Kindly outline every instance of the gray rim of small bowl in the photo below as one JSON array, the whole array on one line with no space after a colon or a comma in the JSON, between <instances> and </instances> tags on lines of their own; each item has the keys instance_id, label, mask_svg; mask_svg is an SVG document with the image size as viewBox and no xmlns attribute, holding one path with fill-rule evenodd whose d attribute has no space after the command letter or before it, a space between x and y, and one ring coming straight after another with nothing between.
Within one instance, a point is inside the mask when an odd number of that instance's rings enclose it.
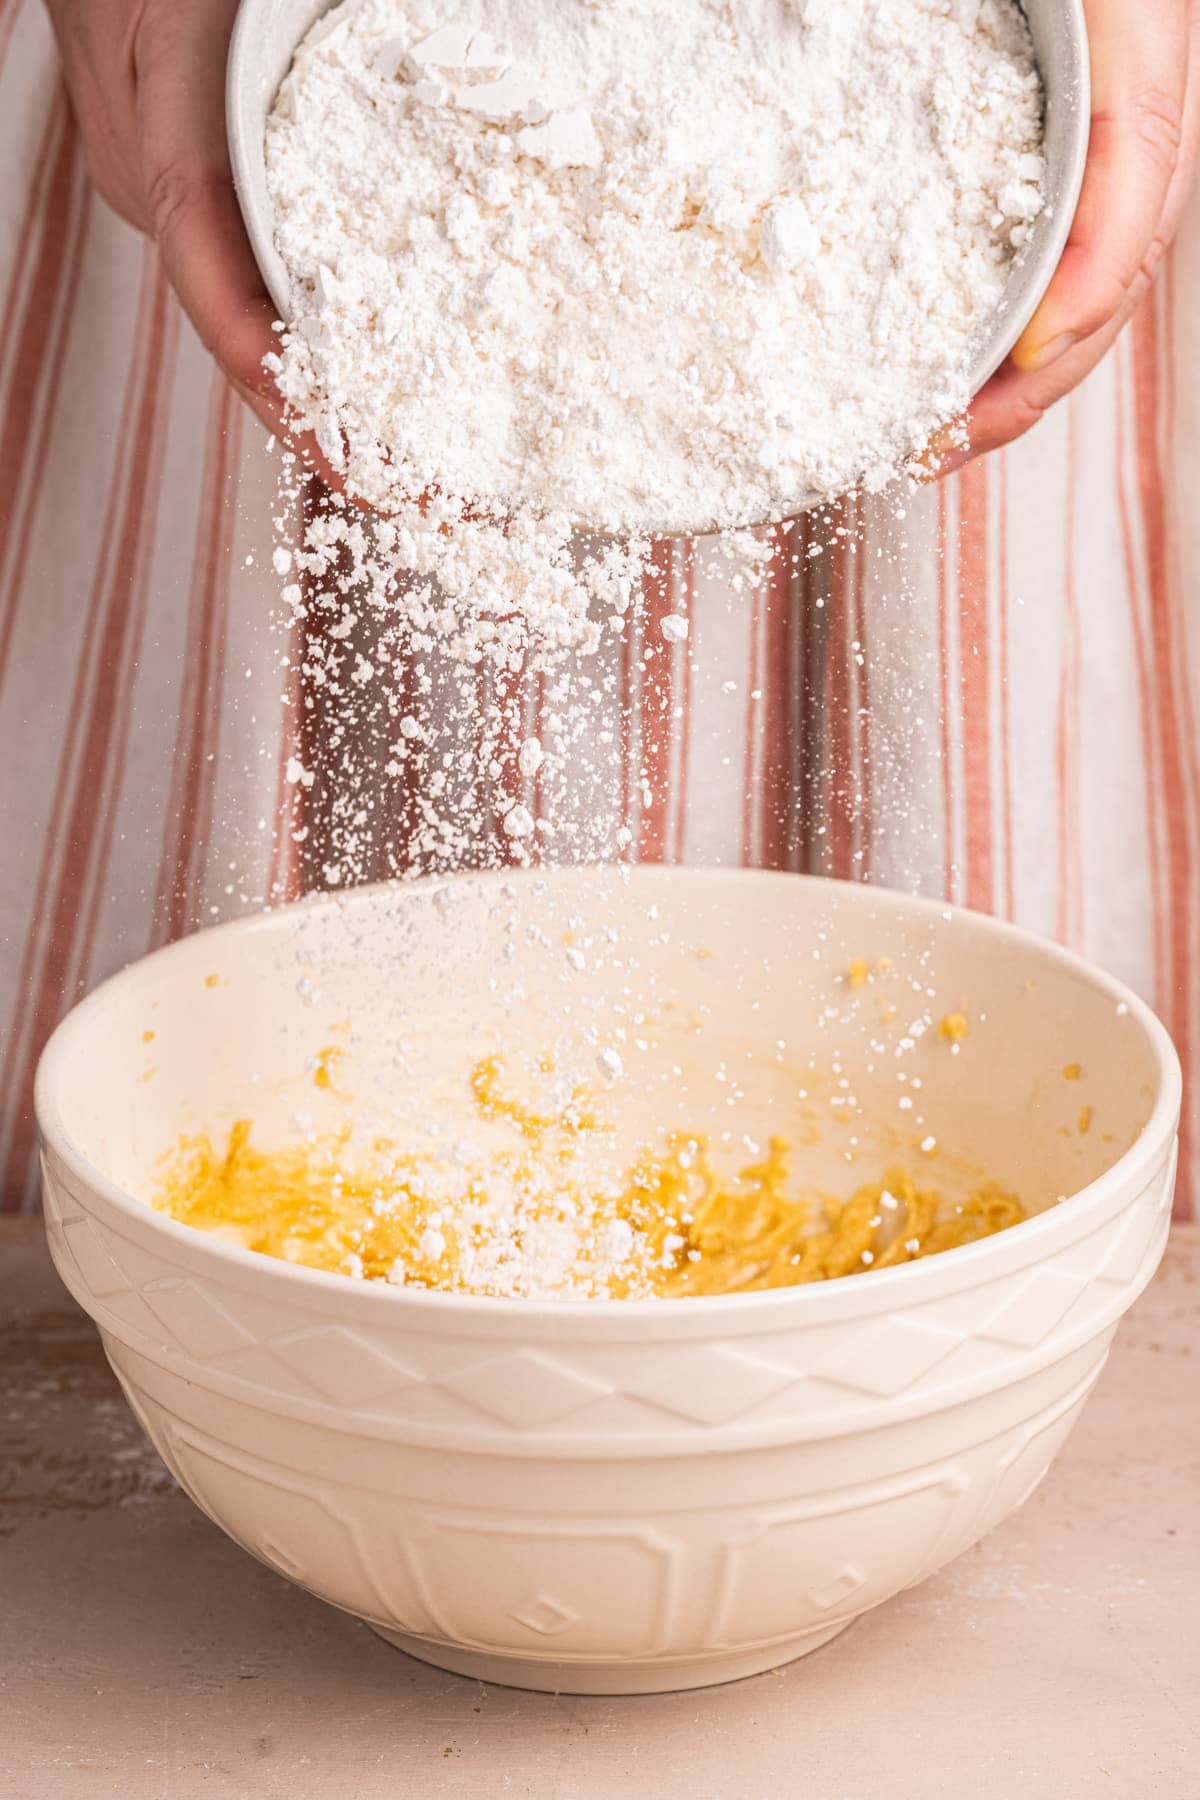
<instances>
[{"instance_id":1,"label":"gray rim of small bowl","mask_svg":"<svg viewBox=\"0 0 1200 1800\"><path fill-rule=\"evenodd\" d=\"M318 895L195 933L140 959L101 984L66 1016L49 1039L40 1059L35 1079L35 1111L43 1145L60 1158L76 1179L133 1222L164 1233L190 1253L267 1282L301 1283L332 1295L355 1295L369 1305L463 1310L471 1317L613 1323L621 1319L697 1321L741 1307L755 1311L801 1305L817 1311L843 1294L874 1302L863 1312L885 1311L892 1297L915 1298L918 1287L934 1286L945 1293L947 1258L959 1276L950 1292L975 1285L975 1271L989 1259L1002 1259L1015 1242L1027 1248L1082 1221L1078 1215L1101 1208L1115 1185L1136 1184L1138 1193L1177 1135L1182 1099L1182 1071L1172 1039L1154 1011L1130 989L1076 953L1007 922L969 909L884 888L866 890L883 911L969 920L999 941L1019 945L1075 974L1125 1007L1147 1036L1157 1063L1158 1091L1149 1117L1132 1145L1105 1172L1060 1202L989 1238L898 1267L773 1290L680 1298L570 1300L476 1295L396 1287L293 1264L222 1241L170 1217L116 1184L76 1145L64 1124L58 1094L60 1064L68 1054L71 1040L116 983L147 982L200 935L214 945L222 936L271 929L275 921L302 910L341 910L385 893L400 897L417 883L378 883L343 896ZM700 871L709 879L803 882L832 889L841 885L825 878L785 872L677 869L648 865L659 879L682 881ZM420 886L426 894L455 881L512 881L513 871L496 871L493 876L428 877ZM1035 1254L1021 1259L1021 1267L1039 1259Z\"/></svg>"},{"instance_id":2,"label":"gray rim of small bowl","mask_svg":"<svg viewBox=\"0 0 1200 1800\"><path fill-rule=\"evenodd\" d=\"M974 395L1003 363L1033 315L1065 248L1081 189L1090 136L1090 71L1087 29L1082 0L1049 0L1033 28L1038 39L1039 66L1058 103L1050 109L1046 123L1049 205L1034 225L1031 239L1014 264L1003 302L981 339L971 386ZM236 192L254 255L280 317L287 318L289 293L288 275L274 241L273 221L265 186L263 126L286 70L264 74L258 55L261 43L261 0L241 0L231 40L226 79L227 131ZM780 503L778 519L745 522L744 528L782 522L832 502L810 495ZM638 533L659 540L701 538L710 532L670 530ZM337 2L309 4L312 24ZM593 531L593 536L614 536L612 532Z\"/></svg>"}]
</instances>

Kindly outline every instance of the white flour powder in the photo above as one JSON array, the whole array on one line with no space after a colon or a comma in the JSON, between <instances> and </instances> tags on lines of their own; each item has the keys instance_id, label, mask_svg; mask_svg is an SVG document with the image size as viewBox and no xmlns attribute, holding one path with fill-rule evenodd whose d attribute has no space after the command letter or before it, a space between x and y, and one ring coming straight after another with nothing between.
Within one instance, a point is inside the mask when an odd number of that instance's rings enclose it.
<instances>
[{"instance_id":1,"label":"white flour powder","mask_svg":"<svg viewBox=\"0 0 1200 1800\"><path fill-rule=\"evenodd\" d=\"M1016 0L488 0L355 0L330 11L302 44L267 127L267 169L295 303L273 364L283 393L365 509L333 495L281 510L279 553L304 754L288 766L295 843L326 885L478 861L592 860L628 849L628 826L566 803L565 764L575 791L606 792L598 767L623 731L615 645L651 695L657 670L690 652L685 599L647 634L636 617L655 529L725 528L691 555L693 571L731 593L746 592L746 563L771 551L768 534L728 529L770 517L807 492L830 498L861 478L876 486L968 401L970 353L1041 203L1040 89ZM651 773L633 770L646 806Z\"/></svg>"},{"instance_id":2,"label":"white flour powder","mask_svg":"<svg viewBox=\"0 0 1200 1800\"><path fill-rule=\"evenodd\" d=\"M777 515L781 503L881 479L967 403L970 354L1041 201L1041 95L1024 21L1013 0L488 0L349 0L322 19L300 50L268 124L267 169L295 305L277 371L281 389L357 496L402 518L394 556L461 596L482 580L491 598L567 617L629 573L610 558L573 577L561 551L571 520L626 534L729 526ZM518 523L517 540L423 531L401 504L435 489L443 522L469 506Z\"/></svg>"}]
</instances>

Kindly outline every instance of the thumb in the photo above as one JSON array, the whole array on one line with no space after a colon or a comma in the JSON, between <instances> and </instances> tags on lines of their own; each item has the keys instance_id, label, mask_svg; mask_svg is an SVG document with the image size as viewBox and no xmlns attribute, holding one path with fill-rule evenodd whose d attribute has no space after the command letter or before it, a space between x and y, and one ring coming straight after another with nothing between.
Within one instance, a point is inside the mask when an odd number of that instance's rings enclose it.
<instances>
[{"instance_id":1,"label":"thumb","mask_svg":"<svg viewBox=\"0 0 1200 1800\"><path fill-rule=\"evenodd\" d=\"M1034 317L1013 351L1013 362L1022 373L1033 374L1109 323L1123 308L1136 282L1151 276L1166 246L1160 225L1180 152L1189 49L1187 11L1173 0L1144 0L1134 8L1125 0L1090 0L1088 15L1093 77L1091 143L1079 204L1062 261Z\"/></svg>"}]
</instances>

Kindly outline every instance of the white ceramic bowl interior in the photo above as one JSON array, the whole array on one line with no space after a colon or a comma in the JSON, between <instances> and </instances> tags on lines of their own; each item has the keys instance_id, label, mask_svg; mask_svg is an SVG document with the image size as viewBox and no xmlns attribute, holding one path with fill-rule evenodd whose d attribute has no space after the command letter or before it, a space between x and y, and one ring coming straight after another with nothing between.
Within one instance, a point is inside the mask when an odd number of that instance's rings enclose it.
<instances>
[{"instance_id":1,"label":"white ceramic bowl interior","mask_svg":"<svg viewBox=\"0 0 1200 1800\"><path fill-rule=\"evenodd\" d=\"M993 921L885 892L783 875L650 869L465 877L306 903L194 936L135 965L83 1002L53 1037L38 1077L49 1239L62 1279L94 1318L130 1402L179 1481L203 1509L253 1554L419 1655L449 1668L524 1685L606 1693L698 1685L756 1671L816 1647L862 1612L933 1571L1004 1517L1041 1478L1102 1366L1117 1321L1156 1268L1167 1228L1181 1081L1169 1039L1145 1006L1075 957ZM182 1131L251 1116L265 1145L346 1120L424 1145L464 1129L468 1070L493 1047L515 1062L545 1052L591 1081L602 1044L618 1043L626 1067L608 1102L622 1126L612 1157L661 1128L791 1136L810 1178L842 1195L900 1161L953 1197L980 1171L1012 1185L1039 1215L994 1239L913 1265L774 1294L638 1303L487 1300L365 1284L256 1256L173 1222L144 1203L154 1160ZM344 1047L335 1093L314 1088L312 1059L331 1042ZM957 1053L936 1029L942 1015L963 1010L970 1028ZM845 978L859 958L874 972L861 986Z\"/></svg>"},{"instance_id":2,"label":"white ceramic bowl interior","mask_svg":"<svg viewBox=\"0 0 1200 1800\"><path fill-rule=\"evenodd\" d=\"M1078 200L1090 135L1090 72L1083 0L1023 0L1046 95L1045 150L1047 165L1047 204L1013 269L1002 305L978 342L971 389L975 393L1006 358L1035 311L1062 254ZM268 288L283 320L290 316L289 277L275 244L273 208L267 187L264 152L265 124L280 86L291 65L295 48L334 0L241 0L232 40L227 79L227 125L235 182L248 235ZM797 513L812 503L812 496L781 497L784 512Z\"/></svg>"}]
</instances>

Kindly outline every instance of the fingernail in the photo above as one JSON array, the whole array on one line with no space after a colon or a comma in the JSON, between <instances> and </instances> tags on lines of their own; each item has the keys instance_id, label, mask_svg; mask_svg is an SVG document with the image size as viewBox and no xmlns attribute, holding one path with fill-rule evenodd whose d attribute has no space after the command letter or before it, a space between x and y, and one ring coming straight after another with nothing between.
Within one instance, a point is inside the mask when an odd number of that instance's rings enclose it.
<instances>
[{"instance_id":1,"label":"fingernail","mask_svg":"<svg viewBox=\"0 0 1200 1800\"><path fill-rule=\"evenodd\" d=\"M1066 332L1058 335L1032 351L1026 351L1020 354L1014 353L1014 360L1023 373L1034 373L1042 371L1067 353L1079 341L1075 333Z\"/></svg>"},{"instance_id":2,"label":"fingernail","mask_svg":"<svg viewBox=\"0 0 1200 1800\"><path fill-rule=\"evenodd\" d=\"M909 462L908 471L912 479L919 484L933 484L966 460L968 450L964 441L965 433L961 423L935 430L926 448Z\"/></svg>"},{"instance_id":3,"label":"fingernail","mask_svg":"<svg viewBox=\"0 0 1200 1800\"><path fill-rule=\"evenodd\" d=\"M928 450L917 457L911 460L907 467L907 471L911 479L918 485L933 485L939 481L945 471L945 462L943 457L931 454Z\"/></svg>"}]
</instances>

